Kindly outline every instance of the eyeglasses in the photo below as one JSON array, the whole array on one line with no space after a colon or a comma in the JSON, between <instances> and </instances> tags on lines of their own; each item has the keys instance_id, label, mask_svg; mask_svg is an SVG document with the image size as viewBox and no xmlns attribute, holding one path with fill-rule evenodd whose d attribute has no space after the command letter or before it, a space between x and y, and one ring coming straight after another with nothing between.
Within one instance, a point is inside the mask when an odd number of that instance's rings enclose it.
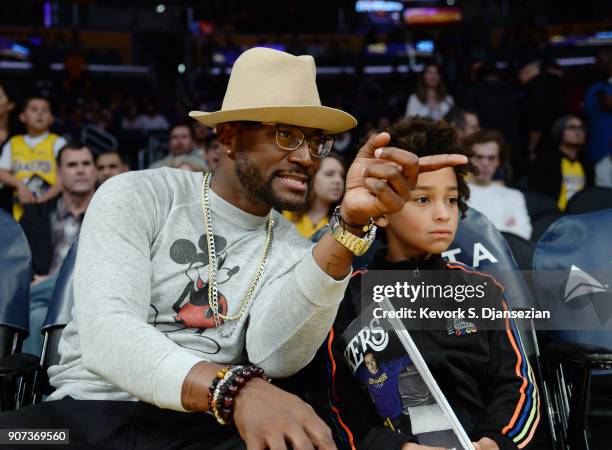
<instances>
[{"instance_id":1,"label":"eyeglasses","mask_svg":"<svg viewBox=\"0 0 612 450\"><path fill-rule=\"evenodd\" d=\"M276 135L275 137L277 146L284 150L291 151L295 150L300 147L306 139L311 155L317 158L323 158L329 154L333 147L335 139L328 135L313 135L306 137L305 133L298 127L290 125L263 122L264 125L272 126L276 126Z\"/></svg>"}]
</instances>

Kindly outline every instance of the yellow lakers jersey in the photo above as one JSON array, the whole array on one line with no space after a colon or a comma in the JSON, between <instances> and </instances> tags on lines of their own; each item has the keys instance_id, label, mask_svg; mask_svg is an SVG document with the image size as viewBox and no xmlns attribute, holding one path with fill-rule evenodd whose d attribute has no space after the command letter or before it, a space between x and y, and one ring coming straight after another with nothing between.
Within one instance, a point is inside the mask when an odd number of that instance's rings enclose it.
<instances>
[{"instance_id":1,"label":"yellow lakers jersey","mask_svg":"<svg viewBox=\"0 0 612 450\"><path fill-rule=\"evenodd\" d=\"M561 190L557 205L560 211L564 211L570 198L585 187L586 182L586 178L583 166L579 161L571 161L563 156L561 163L562 175Z\"/></svg>"},{"instance_id":2,"label":"yellow lakers jersey","mask_svg":"<svg viewBox=\"0 0 612 450\"><path fill-rule=\"evenodd\" d=\"M33 147L28 146L25 141L23 135L17 135L10 139L11 156L12 164L12 171L15 177L21 180L28 186L35 196L40 197L53 185L57 182L57 167L54 152L55 141L59 137L55 134L49 133L45 138ZM15 193L13 211L13 215L16 220L20 219L23 212L23 208L19 203Z\"/></svg>"}]
</instances>

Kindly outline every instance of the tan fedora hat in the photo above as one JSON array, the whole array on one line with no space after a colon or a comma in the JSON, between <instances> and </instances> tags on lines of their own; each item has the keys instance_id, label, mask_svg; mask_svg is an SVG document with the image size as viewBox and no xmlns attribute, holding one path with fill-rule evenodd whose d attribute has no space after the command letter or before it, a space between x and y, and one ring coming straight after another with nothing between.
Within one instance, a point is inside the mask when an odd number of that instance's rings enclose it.
<instances>
[{"instance_id":1,"label":"tan fedora hat","mask_svg":"<svg viewBox=\"0 0 612 450\"><path fill-rule=\"evenodd\" d=\"M339 133L355 127L358 123L353 116L343 111L321 105L315 79L316 69L313 57L309 55L296 56L268 48L256 47L242 53L234 64L227 87L221 110L213 112L191 111L189 115L209 127L214 127L220 123L235 121L273 122L320 129L327 133Z\"/></svg>"}]
</instances>

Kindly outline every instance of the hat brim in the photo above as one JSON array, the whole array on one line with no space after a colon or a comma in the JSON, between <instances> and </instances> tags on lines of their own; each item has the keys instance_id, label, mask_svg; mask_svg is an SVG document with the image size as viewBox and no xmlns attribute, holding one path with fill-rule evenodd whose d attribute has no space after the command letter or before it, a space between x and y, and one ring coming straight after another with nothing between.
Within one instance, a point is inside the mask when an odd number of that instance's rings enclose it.
<instances>
[{"instance_id":1,"label":"hat brim","mask_svg":"<svg viewBox=\"0 0 612 450\"><path fill-rule=\"evenodd\" d=\"M357 121L352 115L340 110L323 106L305 105L303 106L271 106L220 111L213 112L191 111L189 116L210 127L214 127L218 124L226 122L239 121L272 122L311 128L320 129L326 133L333 134L340 133L352 129L357 125Z\"/></svg>"}]
</instances>

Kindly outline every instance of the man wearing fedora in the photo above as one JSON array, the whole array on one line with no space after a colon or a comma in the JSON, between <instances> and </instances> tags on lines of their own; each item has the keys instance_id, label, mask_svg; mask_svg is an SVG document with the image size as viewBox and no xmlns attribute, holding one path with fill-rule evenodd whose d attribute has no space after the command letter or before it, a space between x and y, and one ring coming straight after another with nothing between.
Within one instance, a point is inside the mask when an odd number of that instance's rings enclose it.
<instances>
[{"instance_id":1,"label":"man wearing fedora","mask_svg":"<svg viewBox=\"0 0 612 450\"><path fill-rule=\"evenodd\" d=\"M401 210L420 172L468 162L462 155L440 155L418 159L414 154L388 146L389 134L373 135L359 152L347 175L345 197L330 221L330 229L315 246L299 236L277 210L301 210L321 158L333 148L333 135L355 127L357 120L343 111L321 106L315 80L316 69L312 56L296 56L262 47L243 52L234 65L220 112L193 112L189 114L209 127L216 127L223 153L218 169L212 175L165 169L125 173L105 182L93 198L82 228L74 278L74 317L61 336L61 362L49 369L50 381L55 390L46 403L0 415L0 428L70 429L71 446L89 448L110 448L267 449L333 449L332 433L305 402L270 383L269 377L287 377L309 363L331 326L349 278L353 256L364 254L375 236L372 218Z\"/></svg>"}]
</instances>

